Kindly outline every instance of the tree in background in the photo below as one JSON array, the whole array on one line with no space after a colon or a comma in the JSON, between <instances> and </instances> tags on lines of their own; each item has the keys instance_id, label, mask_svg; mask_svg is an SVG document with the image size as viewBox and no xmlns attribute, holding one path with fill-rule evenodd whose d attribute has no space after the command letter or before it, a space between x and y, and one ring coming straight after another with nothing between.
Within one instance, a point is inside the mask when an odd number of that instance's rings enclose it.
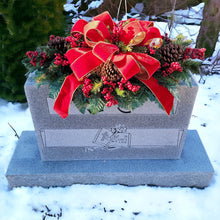
<instances>
[{"instance_id":1,"label":"tree in background","mask_svg":"<svg viewBox=\"0 0 220 220\"><path fill-rule=\"evenodd\" d=\"M205 6L203 12L203 18L200 29L196 44L197 47L203 47L207 49L206 52L206 57L211 57L214 51L216 42L217 42L220 30L220 1L218 0L205 0Z\"/></svg>"},{"instance_id":2,"label":"tree in background","mask_svg":"<svg viewBox=\"0 0 220 220\"><path fill-rule=\"evenodd\" d=\"M172 11L173 7L174 3L175 5L175 10L182 9L186 9L187 7L191 7L197 5L202 2L204 1L200 0L163 0L135 0L127 0L128 11L138 3L143 3L143 10L140 12L147 16L152 15L158 16L166 12ZM116 18L117 13L120 0L103 0L103 2L98 8L94 9L93 8L89 9L86 15L91 16L95 16L95 14L98 14L106 10L108 10L112 16ZM125 13L124 1L122 1L119 19L123 18L122 17ZM82 1L80 2L84 1L86 0L80 0Z\"/></svg>"},{"instance_id":3,"label":"tree in background","mask_svg":"<svg viewBox=\"0 0 220 220\"><path fill-rule=\"evenodd\" d=\"M25 74L26 70L21 62L24 57L27 50L35 50L37 46L46 43L50 34L61 35L65 34L65 17L63 13L63 6L66 2L66 0L53 1L49 0L1 0L0 5L0 97L9 101L19 101L21 102L26 100L24 92Z\"/></svg>"}]
</instances>

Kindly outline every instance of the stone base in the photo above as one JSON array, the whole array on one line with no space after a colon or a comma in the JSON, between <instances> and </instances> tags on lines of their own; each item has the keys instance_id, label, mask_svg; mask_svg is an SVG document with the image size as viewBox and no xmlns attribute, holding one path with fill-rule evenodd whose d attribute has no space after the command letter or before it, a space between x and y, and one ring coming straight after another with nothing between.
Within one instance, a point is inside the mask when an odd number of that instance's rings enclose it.
<instances>
[{"instance_id":1,"label":"stone base","mask_svg":"<svg viewBox=\"0 0 220 220\"><path fill-rule=\"evenodd\" d=\"M154 159L104 160L85 160L63 161L42 161L39 153L36 136L34 131L24 131L21 136L18 142L13 156L8 167L6 175L10 188L22 186L40 186L44 187L57 186L66 186L74 184L120 184L132 186L146 184L150 185L175 187L176 186L183 186L203 188L208 186L214 174L214 170L211 164L198 134L195 130L187 131L187 134L181 158L172 160L168 159L152 160Z\"/></svg>"}]
</instances>

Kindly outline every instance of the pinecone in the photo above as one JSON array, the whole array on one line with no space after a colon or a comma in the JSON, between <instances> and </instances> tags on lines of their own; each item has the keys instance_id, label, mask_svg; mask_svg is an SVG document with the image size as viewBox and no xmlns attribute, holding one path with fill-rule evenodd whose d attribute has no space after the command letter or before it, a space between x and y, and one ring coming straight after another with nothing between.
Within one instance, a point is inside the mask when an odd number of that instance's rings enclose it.
<instances>
[{"instance_id":1,"label":"pinecone","mask_svg":"<svg viewBox=\"0 0 220 220\"><path fill-rule=\"evenodd\" d=\"M177 44L169 43L164 45L158 50L161 55L161 59L165 62L169 63L176 62L181 59L184 51L183 52L183 48L182 46Z\"/></svg>"},{"instance_id":2,"label":"pinecone","mask_svg":"<svg viewBox=\"0 0 220 220\"><path fill-rule=\"evenodd\" d=\"M50 39L47 44L47 46L51 47L51 48L64 52L62 53L66 53L67 49L67 45L65 39L65 37L60 37L58 36L53 39Z\"/></svg>"},{"instance_id":3,"label":"pinecone","mask_svg":"<svg viewBox=\"0 0 220 220\"><path fill-rule=\"evenodd\" d=\"M103 63L101 64L97 72L100 77L107 77L107 81L109 81L116 82L120 80L122 76L121 75L120 71L118 69L112 61L109 62L105 63Z\"/></svg>"}]
</instances>

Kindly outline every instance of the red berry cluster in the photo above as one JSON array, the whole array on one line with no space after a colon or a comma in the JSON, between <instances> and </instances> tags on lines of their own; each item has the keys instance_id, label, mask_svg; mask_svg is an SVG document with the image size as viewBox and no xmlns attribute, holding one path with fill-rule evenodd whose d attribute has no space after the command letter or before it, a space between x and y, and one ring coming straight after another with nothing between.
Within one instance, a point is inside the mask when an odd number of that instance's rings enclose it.
<instances>
[{"instance_id":1,"label":"red berry cluster","mask_svg":"<svg viewBox=\"0 0 220 220\"><path fill-rule=\"evenodd\" d=\"M28 51L27 50L26 55L30 60L30 63L34 66L36 66L37 62L37 59L40 59L40 66L43 66L47 59L46 53L45 52L41 52L39 56L39 54L38 51Z\"/></svg>"},{"instance_id":2,"label":"red berry cluster","mask_svg":"<svg viewBox=\"0 0 220 220\"><path fill-rule=\"evenodd\" d=\"M47 56L45 52L41 52L40 55L41 57L40 62L40 66L43 66L45 63L48 57Z\"/></svg>"},{"instance_id":3,"label":"red berry cluster","mask_svg":"<svg viewBox=\"0 0 220 220\"><path fill-rule=\"evenodd\" d=\"M107 77L105 76L106 77L102 77L103 83L104 85L108 85L112 87L113 88L115 88L117 84L111 81L107 81Z\"/></svg>"},{"instance_id":4,"label":"red berry cluster","mask_svg":"<svg viewBox=\"0 0 220 220\"><path fill-rule=\"evenodd\" d=\"M84 82L82 90L85 96L85 97L89 98L90 92L93 87L93 84L92 84L90 79L86 78L85 77L83 84Z\"/></svg>"},{"instance_id":5,"label":"red berry cluster","mask_svg":"<svg viewBox=\"0 0 220 220\"><path fill-rule=\"evenodd\" d=\"M82 37L83 36L79 33L74 33L73 36L78 42Z\"/></svg>"},{"instance_id":6,"label":"red berry cluster","mask_svg":"<svg viewBox=\"0 0 220 220\"><path fill-rule=\"evenodd\" d=\"M180 64L179 62L172 62L170 66L170 68L174 71L182 72L183 70L183 69Z\"/></svg>"},{"instance_id":7,"label":"red berry cluster","mask_svg":"<svg viewBox=\"0 0 220 220\"><path fill-rule=\"evenodd\" d=\"M149 54L154 55L156 52L155 48L154 50L153 47L151 47L148 45L147 47L146 45L146 50L147 48L146 53Z\"/></svg>"},{"instance_id":8,"label":"red berry cluster","mask_svg":"<svg viewBox=\"0 0 220 220\"><path fill-rule=\"evenodd\" d=\"M49 40L51 41L55 39L55 35L50 35Z\"/></svg>"},{"instance_id":9,"label":"red berry cluster","mask_svg":"<svg viewBox=\"0 0 220 220\"><path fill-rule=\"evenodd\" d=\"M154 51L154 49L150 47L149 50L151 55L154 55L156 51L155 49Z\"/></svg>"},{"instance_id":10,"label":"red berry cluster","mask_svg":"<svg viewBox=\"0 0 220 220\"><path fill-rule=\"evenodd\" d=\"M140 88L140 86L138 85L131 85L133 84L129 81L128 81L123 78L118 82L119 88L120 90L124 90L126 88L131 91L133 92L137 92Z\"/></svg>"},{"instance_id":11,"label":"red berry cluster","mask_svg":"<svg viewBox=\"0 0 220 220\"><path fill-rule=\"evenodd\" d=\"M55 59L54 64L59 65L65 66L69 65L69 63L67 59L65 54L63 55L62 55L58 53L53 54L55 55Z\"/></svg>"},{"instance_id":12,"label":"red berry cluster","mask_svg":"<svg viewBox=\"0 0 220 220\"><path fill-rule=\"evenodd\" d=\"M183 70L183 69L179 62L173 62L169 65L168 63L163 64L163 66L161 67L165 68L162 72L162 73L164 77L170 75L175 71L182 72Z\"/></svg>"},{"instance_id":13,"label":"red berry cluster","mask_svg":"<svg viewBox=\"0 0 220 220\"><path fill-rule=\"evenodd\" d=\"M171 39L169 38L167 33L166 32L164 37L163 35L162 38L166 43L170 43L171 41Z\"/></svg>"},{"instance_id":14,"label":"red berry cluster","mask_svg":"<svg viewBox=\"0 0 220 220\"><path fill-rule=\"evenodd\" d=\"M122 33L123 27L123 22L120 21L118 25L114 25L113 30L113 34L112 32L111 37L112 43L117 42L119 42L120 34Z\"/></svg>"},{"instance_id":15,"label":"red berry cluster","mask_svg":"<svg viewBox=\"0 0 220 220\"><path fill-rule=\"evenodd\" d=\"M115 90L111 87L104 87L101 93L102 94L103 94L106 101L107 101L106 105L107 107L111 107L113 105L117 105L118 103L118 101L114 99L116 97L111 93Z\"/></svg>"},{"instance_id":16,"label":"red berry cluster","mask_svg":"<svg viewBox=\"0 0 220 220\"><path fill-rule=\"evenodd\" d=\"M73 37L69 36L65 38L65 41L69 42L71 46L71 48L77 47L78 45L76 39Z\"/></svg>"},{"instance_id":17,"label":"red berry cluster","mask_svg":"<svg viewBox=\"0 0 220 220\"><path fill-rule=\"evenodd\" d=\"M82 35L80 33L76 33L72 36L69 36L65 38L65 41L69 42L71 46L71 48L80 47L87 47L87 45L85 41L84 42Z\"/></svg>"},{"instance_id":18,"label":"red berry cluster","mask_svg":"<svg viewBox=\"0 0 220 220\"><path fill-rule=\"evenodd\" d=\"M37 51L28 51L27 50L26 55L30 60L31 58L30 63L34 66L36 66L38 53Z\"/></svg>"},{"instance_id":19,"label":"red berry cluster","mask_svg":"<svg viewBox=\"0 0 220 220\"><path fill-rule=\"evenodd\" d=\"M198 49L200 48L193 48L187 47L183 55L183 59L185 59L185 60L190 58L193 59L199 59L203 60L205 57L205 53L206 49L204 48Z\"/></svg>"},{"instance_id":20,"label":"red berry cluster","mask_svg":"<svg viewBox=\"0 0 220 220\"><path fill-rule=\"evenodd\" d=\"M116 87L116 83L110 82L112 81L107 81L107 77L102 77L103 83L103 84L108 86L109 87L104 87L101 93L103 95L104 95L105 100L107 101L106 105L107 107L111 107L113 105L117 105L118 103L118 102L115 98L115 96L111 93L113 92L115 87Z\"/></svg>"},{"instance_id":21,"label":"red berry cluster","mask_svg":"<svg viewBox=\"0 0 220 220\"><path fill-rule=\"evenodd\" d=\"M26 54L27 57L31 59L34 58L36 58L38 55L38 51L27 51Z\"/></svg>"}]
</instances>

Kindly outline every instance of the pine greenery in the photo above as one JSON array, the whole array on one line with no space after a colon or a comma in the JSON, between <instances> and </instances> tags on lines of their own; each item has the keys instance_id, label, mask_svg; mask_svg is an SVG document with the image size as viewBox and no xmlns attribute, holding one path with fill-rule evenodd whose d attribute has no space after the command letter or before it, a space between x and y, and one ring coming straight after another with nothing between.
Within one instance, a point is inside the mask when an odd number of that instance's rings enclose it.
<instances>
[{"instance_id":1,"label":"pine greenery","mask_svg":"<svg viewBox=\"0 0 220 220\"><path fill-rule=\"evenodd\" d=\"M89 105L87 109L90 113L91 114L93 115L98 113L99 112L104 111L104 110L106 106L104 101L99 97L90 97L92 98L88 99L89 103Z\"/></svg>"},{"instance_id":2,"label":"pine greenery","mask_svg":"<svg viewBox=\"0 0 220 220\"><path fill-rule=\"evenodd\" d=\"M34 50L39 45L46 43L49 35L52 34L65 34L65 26L66 28L63 12L63 5L66 1L65 0L57 1L44 0L32 1L12 1L0 0L0 46L1 50L0 57L0 65L1 69L0 74L0 97L9 101L14 101L25 102L26 100L24 92L25 75L26 69L21 63L21 61L24 57L27 50ZM31 73L35 68L27 67Z\"/></svg>"},{"instance_id":3,"label":"pine greenery","mask_svg":"<svg viewBox=\"0 0 220 220\"><path fill-rule=\"evenodd\" d=\"M79 88L75 93L73 101L75 105L82 114L85 114L86 109L89 103L89 99L84 96L83 93L82 94L79 90Z\"/></svg>"},{"instance_id":4,"label":"pine greenery","mask_svg":"<svg viewBox=\"0 0 220 220\"><path fill-rule=\"evenodd\" d=\"M130 91L126 91L126 95L122 96L117 96L118 103L118 107L121 108L131 111L143 105L149 98L151 93L149 89L148 90L146 86L139 84L141 85L140 89L136 92L134 93Z\"/></svg>"}]
</instances>

